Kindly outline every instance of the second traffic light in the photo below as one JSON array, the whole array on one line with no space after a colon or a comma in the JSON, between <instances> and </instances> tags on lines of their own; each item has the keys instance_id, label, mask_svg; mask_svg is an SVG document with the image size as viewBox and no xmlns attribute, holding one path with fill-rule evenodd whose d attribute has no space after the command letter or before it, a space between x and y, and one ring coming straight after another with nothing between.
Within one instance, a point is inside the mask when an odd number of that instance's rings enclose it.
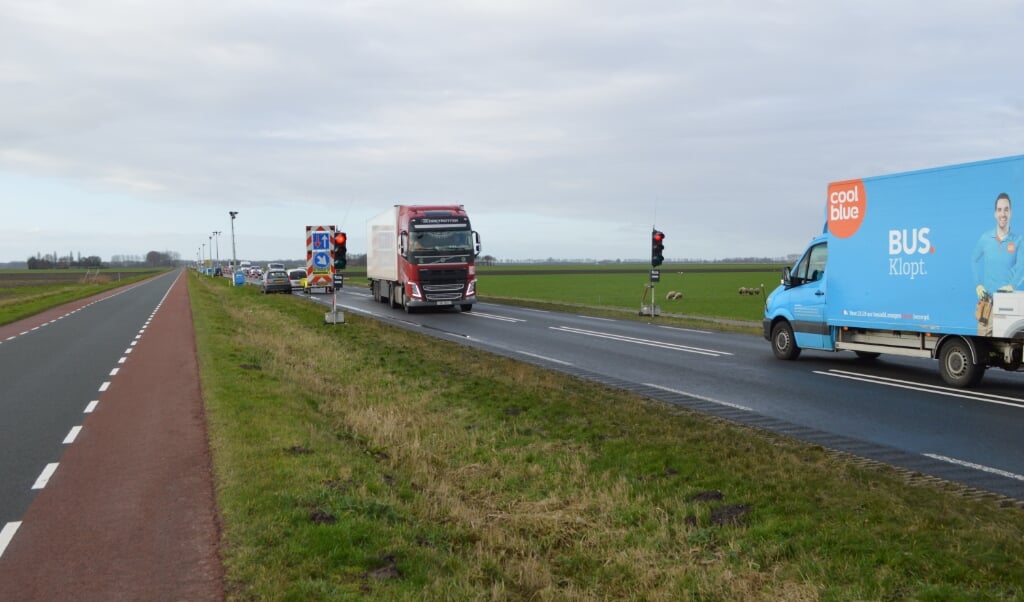
<instances>
[{"instance_id":1,"label":"second traffic light","mask_svg":"<svg viewBox=\"0 0 1024 602\"><path fill-rule=\"evenodd\" d=\"M335 232L333 239L333 259L335 271L345 269L347 262L347 233L338 231L340 232Z\"/></svg>"},{"instance_id":2,"label":"second traffic light","mask_svg":"<svg viewBox=\"0 0 1024 602\"><path fill-rule=\"evenodd\" d=\"M664 246L663 241L666 234L653 228L651 242L652 246L651 257L652 266L655 267L660 266L664 260Z\"/></svg>"}]
</instances>

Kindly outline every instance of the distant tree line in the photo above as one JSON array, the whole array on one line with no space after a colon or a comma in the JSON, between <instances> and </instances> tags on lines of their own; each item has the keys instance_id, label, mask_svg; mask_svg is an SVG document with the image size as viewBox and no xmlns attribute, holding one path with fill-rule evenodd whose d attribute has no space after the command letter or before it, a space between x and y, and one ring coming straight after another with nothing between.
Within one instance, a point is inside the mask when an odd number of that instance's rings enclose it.
<instances>
[{"instance_id":1,"label":"distant tree line","mask_svg":"<svg viewBox=\"0 0 1024 602\"><path fill-rule=\"evenodd\" d=\"M59 269L82 268L98 268L103 267L101 258L97 256L88 256L84 257L79 253L76 257L72 252L64 256L60 256L56 253L48 254L40 254L38 252L36 256L27 258L27 269Z\"/></svg>"},{"instance_id":2,"label":"distant tree line","mask_svg":"<svg viewBox=\"0 0 1024 602\"><path fill-rule=\"evenodd\" d=\"M99 256L87 256L71 253L61 256L56 253L48 254L37 253L35 257L29 257L26 263L28 269L40 269L103 268L112 266L121 267L173 267L181 265L180 256L177 252L167 251L163 252L151 251L143 257L128 255L113 255L109 264L104 263Z\"/></svg>"}]
</instances>

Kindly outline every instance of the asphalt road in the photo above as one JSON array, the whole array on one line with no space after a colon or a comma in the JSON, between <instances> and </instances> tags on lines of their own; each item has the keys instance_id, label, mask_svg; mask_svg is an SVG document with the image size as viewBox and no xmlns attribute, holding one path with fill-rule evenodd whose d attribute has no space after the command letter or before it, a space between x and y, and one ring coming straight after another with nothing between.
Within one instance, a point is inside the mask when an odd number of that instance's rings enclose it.
<instances>
[{"instance_id":1,"label":"asphalt road","mask_svg":"<svg viewBox=\"0 0 1024 602\"><path fill-rule=\"evenodd\" d=\"M49 312L21 322L18 328L0 327L0 473L0 527L21 517L38 490L37 483L49 464L55 464L71 441L72 429L82 424L91 402L97 400L103 386L111 380L111 373L118 368L118 361L130 347L173 281L175 273L101 295L99 299L66 306L59 313Z\"/></svg>"},{"instance_id":2,"label":"asphalt road","mask_svg":"<svg viewBox=\"0 0 1024 602\"><path fill-rule=\"evenodd\" d=\"M1024 448L1020 435L1024 420L1024 372L988 371L980 389L962 390L944 386L935 361L888 356L870 362L846 353L805 352L795 363L777 360L762 337L667 327L655 318L645 322L599 318L479 302L472 312L447 311L408 313L373 302L364 288L344 288L338 295L339 309L374 316L413 330L518 359L780 433L911 471L961 483L967 488L1024 500ZM311 295L312 300L330 305L331 295Z\"/></svg>"}]
</instances>

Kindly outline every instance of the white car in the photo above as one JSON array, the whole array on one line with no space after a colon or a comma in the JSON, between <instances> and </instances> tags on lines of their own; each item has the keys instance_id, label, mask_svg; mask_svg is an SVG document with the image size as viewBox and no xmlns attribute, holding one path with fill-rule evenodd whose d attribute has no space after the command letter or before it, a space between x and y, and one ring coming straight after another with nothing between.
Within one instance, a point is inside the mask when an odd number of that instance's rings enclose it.
<instances>
[{"instance_id":1,"label":"white car","mask_svg":"<svg viewBox=\"0 0 1024 602\"><path fill-rule=\"evenodd\" d=\"M306 268L293 268L288 271L288 276L293 290L300 290L304 288L304 281L307 276Z\"/></svg>"}]
</instances>

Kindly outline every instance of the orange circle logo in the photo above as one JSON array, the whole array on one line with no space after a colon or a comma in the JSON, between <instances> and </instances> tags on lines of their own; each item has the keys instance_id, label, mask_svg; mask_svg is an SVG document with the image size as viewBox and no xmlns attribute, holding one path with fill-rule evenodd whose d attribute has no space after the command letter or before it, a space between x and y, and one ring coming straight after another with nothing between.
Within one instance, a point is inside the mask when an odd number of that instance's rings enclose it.
<instances>
[{"instance_id":1,"label":"orange circle logo","mask_svg":"<svg viewBox=\"0 0 1024 602\"><path fill-rule=\"evenodd\" d=\"M863 221L866 211L866 193L861 179L829 183L827 201L827 220L829 232L840 238L847 238L856 233Z\"/></svg>"}]
</instances>

